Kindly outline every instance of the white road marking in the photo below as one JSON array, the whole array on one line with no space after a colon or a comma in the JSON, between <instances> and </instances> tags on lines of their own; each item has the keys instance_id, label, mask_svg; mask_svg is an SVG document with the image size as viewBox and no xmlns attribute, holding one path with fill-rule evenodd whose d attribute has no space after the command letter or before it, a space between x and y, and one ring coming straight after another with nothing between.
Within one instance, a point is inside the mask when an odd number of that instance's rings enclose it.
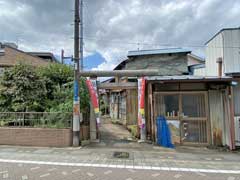
<instances>
[{"instance_id":1,"label":"white road marking","mask_svg":"<svg viewBox=\"0 0 240 180\"><path fill-rule=\"evenodd\" d=\"M106 175L111 174L113 172L110 170L103 173Z\"/></svg>"},{"instance_id":2,"label":"white road marking","mask_svg":"<svg viewBox=\"0 0 240 180\"><path fill-rule=\"evenodd\" d=\"M188 168L162 167L141 166L140 166L136 168L138 169L145 170L152 169L150 170L171 171L176 172L175 168L176 169L178 169L178 172L194 172L209 173L228 174L240 174L240 170L232 170L214 169L202 169L192 168ZM79 167L94 167L98 168L103 166L99 164L94 164L76 163L57 162L35 161L21 160L0 159L0 163L11 163L15 164L17 163L28 164L45 165L60 166ZM124 168L120 168L116 166L112 165L113 168L120 169L126 169L130 168L128 166L124 166ZM131 172L136 172L133 170L128 170ZM135 169L136 169L134 165L132 168ZM109 167L109 165L106 165L106 167Z\"/></svg>"},{"instance_id":3,"label":"white road marking","mask_svg":"<svg viewBox=\"0 0 240 180\"><path fill-rule=\"evenodd\" d=\"M125 179L128 180L134 180L131 178L127 178L129 179Z\"/></svg>"},{"instance_id":4,"label":"white road marking","mask_svg":"<svg viewBox=\"0 0 240 180\"><path fill-rule=\"evenodd\" d=\"M87 172L87 174L89 177L93 177L94 175L94 174Z\"/></svg>"},{"instance_id":5,"label":"white road marking","mask_svg":"<svg viewBox=\"0 0 240 180\"><path fill-rule=\"evenodd\" d=\"M39 167L34 167L29 170L33 171L41 168Z\"/></svg>"},{"instance_id":6,"label":"white road marking","mask_svg":"<svg viewBox=\"0 0 240 180\"><path fill-rule=\"evenodd\" d=\"M177 179L181 177L183 175L177 174L173 177Z\"/></svg>"},{"instance_id":7,"label":"white road marking","mask_svg":"<svg viewBox=\"0 0 240 180\"><path fill-rule=\"evenodd\" d=\"M10 174L6 173L4 174L3 175L3 179L5 179L9 177L9 175Z\"/></svg>"},{"instance_id":8,"label":"white road marking","mask_svg":"<svg viewBox=\"0 0 240 180\"><path fill-rule=\"evenodd\" d=\"M213 159L209 158L205 158L205 160L211 161Z\"/></svg>"},{"instance_id":9,"label":"white road marking","mask_svg":"<svg viewBox=\"0 0 240 180\"><path fill-rule=\"evenodd\" d=\"M157 177L161 174L157 173L156 174L152 174L152 177Z\"/></svg>"},{"instance_id":10,"label":"white road marking","mask_svg":"<svg viewBox=\"0 0 240 180\"><path fill-rule=\"evenodd\" d=\"M52 169L49 169L47 170L51 172L57 170L56 168L50 168Z\"/></svg>"},{"instance_id":11,"label":"white road marking","mask_svg":"<svg viewBox=\"0 0 240 180\"><path fill-rule=\"evenodd\" d=\"M226 180L235 180L235 177L228 177L228 179Z\"/></svg>"},{"instance_id":12,"label":"white road marking","mask_svg":"<svg viewBox=\"0 0 240 180\"><path fill-rule=\"evenodd\" d=\"M197 175L205 177L207 175L200 172L196 172Z\"/></svg>"},{"instance_id":13,"label":"white road marking","mask_svg":"<svg viewBox=\"0 0 240 180\"><path fill-rule=\"evenodd\" d=\"M27 175L23 175L25 176L22 176L22 180L28 180L28 176Z\"/></svg>"},{"instance_id":14,"label":"white road marking","mask_svg":"<svg viewBox=\"0 0 240 180\"><path fill-rule=\"evenodd\" d=\"M41 178L46 177L50 175L50 173L46 173L48 174L44 174L39 177Z\"/></svg>"},{"instance_id":15,"label":"white road marking","mask_svg":"<svg viewBox=\"0 0 240 180\"><path fill-rule=\"evenodd\" d=\"M75 169L77 170L73 170L72 173L75 173L81 171L81 169Z\"/></svg>"},{"instance_id":16,"label":"white road marking","mask_svg":"<svg viewBox=\"0 0 240 180\"><path fill-rule=\"evenodd\" d=\"M0 174L4 174L9 172L8 171L1 171Z\"/></svg>"}]
</instances>

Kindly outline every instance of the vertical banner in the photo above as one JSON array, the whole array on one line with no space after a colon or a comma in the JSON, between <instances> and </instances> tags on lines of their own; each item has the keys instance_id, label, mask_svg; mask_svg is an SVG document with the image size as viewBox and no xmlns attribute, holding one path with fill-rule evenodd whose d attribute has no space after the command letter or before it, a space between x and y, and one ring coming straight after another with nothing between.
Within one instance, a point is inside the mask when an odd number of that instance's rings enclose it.
<instances>
[{"instance_id":1,"label":"vertical banner","mask_svg":"<svg viewBox=\"0 0 240 180\"><path fill-rule=\"evenodd\" d=\"M142 79L138 79L138 124L141 129L144 129L145 127L145 91L146 81L144 77L140 78Z\"/></svg>"},{"instance_id":2,"label":"vertical banner","mask_svg":"<svg viewBox=\"0 0 240 180\"><path fill-rule=\"evenodd\" d=\"M100 123L99 104L98 99L97 88L97 84L96 80L91 80L87 79L86 82L89 92L92 105L93 106L96 118L97 125L99 128Z\"/></svg>"}]
</instances>

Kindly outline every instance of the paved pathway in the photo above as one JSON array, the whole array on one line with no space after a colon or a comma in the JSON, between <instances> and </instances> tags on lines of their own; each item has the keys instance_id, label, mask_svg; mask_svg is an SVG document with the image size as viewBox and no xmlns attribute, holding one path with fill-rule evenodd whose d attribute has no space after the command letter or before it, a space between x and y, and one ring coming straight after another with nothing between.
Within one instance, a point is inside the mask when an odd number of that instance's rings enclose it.
<instances>
[{"instance_id":1,"label":"paved pathway","mask_svg":"<svg viewBox=\"0 0 240 180\"><path fill-rule=\"evenodd\" d=\"M126 146L129 145L130 147L135 145L136 147L137 145L137 143L133 141L131 133L123 126L118 124L113 124L110 118L109 117L105 117L101 119L103 120L102 121L100 129L100 137L101 143L98 145L103 146L105 146L112 147L120 145Z\"/></svg>"},{"instance_id":2,"label":"paved pathway","mask_svg":"<svg viewBox=\"0 0 240 180\"><path fill-rule=\"evenodd\" d=\"M28 164L51 165L86 167L92 167L120 169L153 170L157 171L184 172L214 173L229 174L234 174L240 176L240 153L227 153L212 151L205 149L183 149L171 150L158 147L153 147L152 149L126 148L91 148L87 147L83 148L38 148L16 147L0 146L0 163L13 163ZM129 152L129 158L116 158L113 156L114 152Z\"/></svg>"}]
</instances>

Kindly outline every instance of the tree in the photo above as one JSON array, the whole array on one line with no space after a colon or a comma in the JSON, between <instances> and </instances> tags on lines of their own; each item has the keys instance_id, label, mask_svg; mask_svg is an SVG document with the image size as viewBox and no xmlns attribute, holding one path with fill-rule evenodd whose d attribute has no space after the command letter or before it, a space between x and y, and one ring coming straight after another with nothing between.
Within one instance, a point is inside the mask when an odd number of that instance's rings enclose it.
<instances>
[{"instance_id":1,"label":"tree","mask_svg":"<svg viewBox=\"0 0 240 180\"><path fill-rule=\"evenodd\" d=\"M74 72L72 67L61 64L54 63L46 67L42 67L38 69L38 72L42 79L44 79L47 91L47 96L46 111L57 112L72 112L73 110L73 86ZM81 105L80 105L82 113L88 113L89 111L89 97L87 88L85 83L86 79L81 77L80 82L80 90L79 88L80 93Z\"/></svg>"},{"instance_id":2,"label":"tree","mask_svg":"<svg viewBox=\"0 0 240 180\"><path fill-rule=\"evenodd\" d=\"M36 111L40 112L44 110L46 94L46 90L44 81L41 78L37 73L32 66L24 64L19 64L5 71L1 82L0 99L0 107L1 111L12 111L17 112Z\"/></svg>"},{"instance_id":3,"label":"tree","mask_svg":"<svg viewBox=\"0 0 240 180\"><path fill-rule=\"evenodd\" d=\"M50 66L42 67L38 68L38 73L44 81L46 86L47 92L47 96L49 100L54 99L54 92L59 90L60 87L60 90L63 86L64 85L70 82L73 82L73 70L71 67L61 64L55 63L53 64L48 65Z\"/></svg>"},{"instance_id":4,"label":"tree","mask_svg":"<svg viewBox=\"0 0 240 180\"><path fill-rule=\"evenodd\" d=\"M73 68L65 65L55 63L45 67L36 68L29 65L21 64L17 65L12 68L8 69L4 74L0 83L0 111L4 112L8 111L19 112L33 111L38 112L73 112ZM89 96L85 81L87 80L83 77L80 81L80 95L81 111L85 114L89 114Z\"/></svg>"}]
</instances>

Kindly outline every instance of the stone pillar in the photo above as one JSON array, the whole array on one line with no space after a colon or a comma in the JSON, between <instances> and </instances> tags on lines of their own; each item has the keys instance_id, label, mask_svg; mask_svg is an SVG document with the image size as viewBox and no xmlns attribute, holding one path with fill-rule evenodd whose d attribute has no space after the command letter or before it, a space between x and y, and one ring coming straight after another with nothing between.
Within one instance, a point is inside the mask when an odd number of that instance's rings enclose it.
<instances>
[{"instance_id":1,"label":"stone pillar","mask_svg":"<svg viewBox=\"0 0 240 180\"><path fill-rule=\"evenodd\" d=\"M97 130L96 121L96 117L94 111L94 109L92 105L90 105L90 141L96 141L97 139Z\"/></svg>"}]
</instances>

